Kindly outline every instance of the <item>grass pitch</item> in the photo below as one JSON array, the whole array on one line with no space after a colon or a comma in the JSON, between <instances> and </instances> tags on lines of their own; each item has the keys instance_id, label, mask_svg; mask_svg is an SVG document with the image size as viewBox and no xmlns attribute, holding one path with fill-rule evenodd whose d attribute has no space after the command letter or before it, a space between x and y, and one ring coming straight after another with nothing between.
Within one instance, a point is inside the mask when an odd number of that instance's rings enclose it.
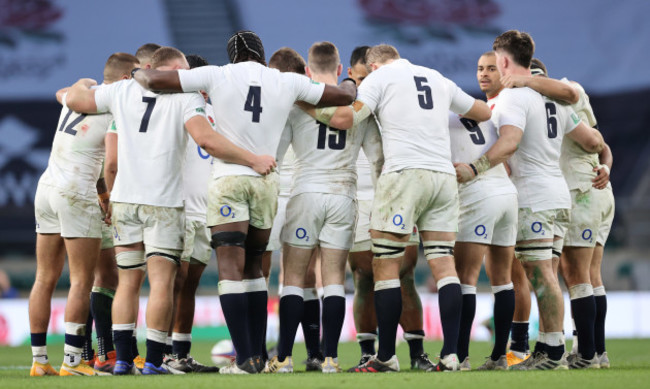
<instances>
[{"instance_id":1,"label":"grass pitch","mask_svg":"<svg viewBox=\"0 0 650 389\"><path fill-rule=\"evenodd\" d=\"M226 388L245 389L278 388L287 389L352 388L356 389L369 388L374 389L419 388L423 387L450 388L510 389L523 388L529 389L540 388L548 389L567 388L616 388L625 389L650 388L650 339L609 340L607 344L612 368L607 370L544 372L484 372L432 373L410 372L410 362L407 343L401 343L398 348L398 356L401 363L402 372L395 374L338 374L304 373L304 366L299 363L305 358L304 344L296 344L294 351L294 367L297 373L285 375L223 376L216 374L147 377L143 376L109 377L29 377L29 366L31 362L31 350L26 346L14 348L0 347L0 388L18 388L22 389L43 388L83 389L170 388ZM340 344L339 357L342 367L347 368L355 365L359 357L359 349L356 343ZM483 342L473 342L469 351L474 368L483 363L483 357L489 355L490 344ZM210 363L210 350L214 344L206 342L194 342L191 354L203 363ZM62 361L62 344L47 346L52 365L57 369ZM424 349L434 356L440 350L441 342L427 342ZM145 348L142 344L139 349L144 352Z\"/></svg>"}]
</instances>

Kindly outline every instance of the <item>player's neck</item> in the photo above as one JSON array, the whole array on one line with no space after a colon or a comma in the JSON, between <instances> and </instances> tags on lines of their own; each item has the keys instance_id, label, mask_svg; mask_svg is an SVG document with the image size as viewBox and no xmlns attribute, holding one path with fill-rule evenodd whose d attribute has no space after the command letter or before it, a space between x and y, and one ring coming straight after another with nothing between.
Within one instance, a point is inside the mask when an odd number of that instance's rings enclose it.
<instances>
[{"instance_id":1,"label":"player's neck","mask_svg":"<svg viewBox=\"0 0 650 389\"><path fill-rule=\"evenodd\" d=\"M529 68L527 68L520 66L517 65L512 67L508 73L508 74L513 75L531 76L531 73Z\"/></svg>"},{"instance_id":2,"label":"player's neck","mask_svg":"<svg viewBox=\"0 0 650 389\"><path fill-rule=\"evenodd\" d=\"M335 73L329 74L320 74L312 73L312 80L325 84L336 85L338 84L338 78Z\"/></svg>"},{"instance_id":3,"label":"player's neck","mask_svg":"<svg viewBox=\"0 0 650 389\"><path fill-rule=\"evenodd\" d=\"M499 94L503 89L504 88L501 88L493 92L486 93L486 97L488 100L494 98L498 96Z\"/></svg>"}]
</instances>

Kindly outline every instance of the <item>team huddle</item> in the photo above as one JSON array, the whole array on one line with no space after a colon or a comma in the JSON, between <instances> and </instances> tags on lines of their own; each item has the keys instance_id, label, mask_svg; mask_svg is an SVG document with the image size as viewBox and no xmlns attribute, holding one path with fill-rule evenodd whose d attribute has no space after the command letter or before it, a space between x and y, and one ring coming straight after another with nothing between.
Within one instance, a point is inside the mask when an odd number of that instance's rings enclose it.
<instances>
[{"instance_id":1,"label":"team huddle","mask_svg":"<svg viewBox=\"0 0 650 389\"><path fill-rule=\"evenodd\" d=\"M437 71L410 63L391 45L361 46L352 51L347 78L338 84L343 68L336 46L324 41L311 46L307 61L291 48L281 48L266 61L261 39L251 31L238 31L228 40L229 65L211 67L203 58L153 44L143 45L136 54L114 53L105 64L103 84L85 78L55 94L62 108L47 169L41 177L35 197L37 272L29 306L33 366L29 375L145 375L219 372L223 374L293 373L292 353L298 325L302 325L308 355L307 370L339 374L338 345L345 315L345 273L348 262L355 281L354 320L362 359L347 372L374 373L400 371L395 349L398 325L402 326L413 369L428 371L470 370L469 341L476 308L476 284L484 262L494 298L494 345L491 355L476 370L549 370L609 367L604 330L607 299L600 275L603 248L613 221L614 201L608 175L613 161L583 88L573 81L549 79L543 62L533 58L535 44L529 35L512 29L496 37L492 49L478 58L477 80L488 101L475 99ZM217 254L219 300L237 357L222 368L201 364L190 355L195 293L214 249ZM444 342L437 363L423 349L423 312L413 278L420 244L436 284ZM58 372L48 361L46 341L51 298L67 254L71 282L65 314L64 362ZM272 251L282 249L278 344L272 352L266 348L268 281ZM135 336L140 290L147 273L150 289L146 312L146 358L141 358ZM573 351L565 353L564 306L558 273L569 291L574 327ZM531 353L528 339L531 290L536 296L540 320L537 342ZM97 350L92 350L92 323L97 331Z\"/></svg>"}]
</instances>

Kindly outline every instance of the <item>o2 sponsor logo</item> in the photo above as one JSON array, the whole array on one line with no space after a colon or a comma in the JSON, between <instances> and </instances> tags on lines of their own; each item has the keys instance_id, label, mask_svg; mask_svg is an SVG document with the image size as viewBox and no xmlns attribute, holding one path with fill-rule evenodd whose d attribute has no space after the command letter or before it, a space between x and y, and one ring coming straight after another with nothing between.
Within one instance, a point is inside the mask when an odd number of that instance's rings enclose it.
<instances>
[{"instance_id":1,"label":"o2 sponsor logo","mask_svg":"<svg viewBox=\"0 0 650 389\"><path fill-rule=\"evenodd\" d=\"M295 234L296 237L301 240L305 240L305 241L309 242L310 238L307 233L307 231L303 228L297 228Z\"/></svg>"},{"instance_id":2,"label":"o2 sponsor logo","mask_svg":"<svg viewBox=\"0 0 650 389\"><path fill-rule=\"evenodd\" d=\"M401 227L402 230L406 230L405 225L403 222L403 217L399 214L395 214L392 220L393 224L396 226Z\"/></svg>"},{"instance_id":3,"label":"o2 sponsor logo","mask_svg":"<svg viewBox=\"0 0 650 389\"><path fill-rule=\"evenodd\" d=\"M583 240L588 241L591 243L593 242L593 233L591 229L586 229L582 232L581 236Z\"/></svg>"},{"instance_id":4,"label":"o2 sponsor logo","mask_svg":"<svg viewBox=\"0 0 650 389\"><path fill-rule=\"evenodd\" d=\"M540 222L534 222L531 224L531 228L532 232L543 235L545 235L545 231L542 226L542 223Z\"/></svg>"},{"instance_id":5,"label":"o2 sponsor logo","mask_svg":"<svg viewBox=\"0 0 650 389\"><path fill-rule=\"evenodd\" d=\"M224 205L220 208L220 212L221 216L228 218L235 218L235 213L230 206L226 205Z\"/></svg>"},{"instance_id":6,"label":"o2 sponsor logo","mask_svg":"<svg viewBox=\"0 0 650 389\"><path fill-rule=\"evenodd\" d=\"M487 239L487 230L485 226L481 224L476 226L474 231L477 236L482 237L485 239Z\"/></svg>"}]
</instances>

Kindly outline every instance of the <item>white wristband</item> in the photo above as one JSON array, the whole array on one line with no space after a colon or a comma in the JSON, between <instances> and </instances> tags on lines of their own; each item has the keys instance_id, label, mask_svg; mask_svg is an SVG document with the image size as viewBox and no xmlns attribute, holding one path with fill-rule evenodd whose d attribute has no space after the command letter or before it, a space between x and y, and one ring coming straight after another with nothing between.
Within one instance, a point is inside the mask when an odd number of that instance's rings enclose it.
<instances>
[{"instance_id":1,"label":"white wristband","mask_svg":"<svg viewBox=\"0 0 650 389\"><path fill-rule=\"evenodd\" d=\"M603 164L602 164L597 167L600 169L605 169L608 175L610 175L610 169L607 165Z\"/></svg>"}]
</instances>

